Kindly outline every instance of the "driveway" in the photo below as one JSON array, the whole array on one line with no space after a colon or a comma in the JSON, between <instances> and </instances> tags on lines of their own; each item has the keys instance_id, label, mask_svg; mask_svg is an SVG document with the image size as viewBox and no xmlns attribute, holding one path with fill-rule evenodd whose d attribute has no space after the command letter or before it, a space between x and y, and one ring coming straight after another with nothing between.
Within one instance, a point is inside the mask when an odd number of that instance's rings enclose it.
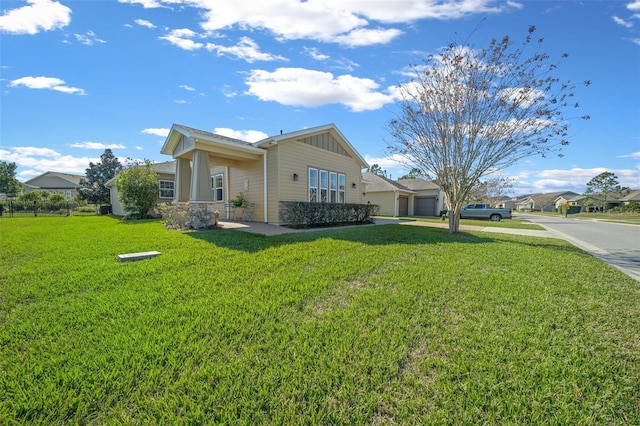
<instances>
[{"instance_id":1,"label":"driveway","mask_svg":"<svg viewBox=\"0 0 640 426\"><path fill-rule=\"evenodd\" d=\"M640 226L595 220L575 219L556 216L519 215L518 216L542 226L550 232L566 240L617 268L640 282Z\"/></svg>"}]
</instances>

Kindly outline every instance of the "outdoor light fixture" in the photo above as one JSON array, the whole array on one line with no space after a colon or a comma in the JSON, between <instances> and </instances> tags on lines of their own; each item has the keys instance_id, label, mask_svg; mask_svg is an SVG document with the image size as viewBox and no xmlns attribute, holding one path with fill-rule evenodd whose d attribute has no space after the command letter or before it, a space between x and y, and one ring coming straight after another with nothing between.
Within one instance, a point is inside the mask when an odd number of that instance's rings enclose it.
<instances>
[{"instance_id":1,"label":"outdoor light fixture","mask_svg":"<svg viewBox=\"0 0 640 426\"><path fill-rule=\"evenodd\" d=\"M352 188L356 188L357 186L355 182L352 182Z\"/></svg>"},{"instance_id":2,"label":"outdoor light fixture","mask_svg":"<svg viewBox=\"0 0 640 426\"><path fill-rule=\"evenodd\" d=\"M297 173L293 173L293 179L294 181L298 181L299 177Z\"/></svg>"}]
</instances>

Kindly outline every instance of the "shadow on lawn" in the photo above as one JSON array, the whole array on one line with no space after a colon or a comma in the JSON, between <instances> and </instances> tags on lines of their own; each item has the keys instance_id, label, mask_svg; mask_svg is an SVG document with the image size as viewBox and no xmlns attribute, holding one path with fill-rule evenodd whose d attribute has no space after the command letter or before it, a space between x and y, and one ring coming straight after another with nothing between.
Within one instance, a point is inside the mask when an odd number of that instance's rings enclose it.
<instances>
[{"instance_id":1,"label":"shadow on lawn","mask_svg":"<svg viewBox=\"0 0 640 426\"><path fill-rule=\"evenodd\" d=\"M462 232L457 234L449 234L447 229L424 227L402 226L393 224L385 225L326 229L310 232L293 233L274 236L267 236L232 230L217 230L197 231L186 233L190 237L205 241L215 246L250 253L254 253L270 248L291 244L314 241L325 239L340 240L370 245L390 245L403 244L407 245L426 244L477 244L494 243L502 241L530 246L546 246L555 250L581 252L583 251L568 244L558 243L551 243L546 239L496 234L484 234L480 236L475 233Z\"/></svg>"}]
</instances>

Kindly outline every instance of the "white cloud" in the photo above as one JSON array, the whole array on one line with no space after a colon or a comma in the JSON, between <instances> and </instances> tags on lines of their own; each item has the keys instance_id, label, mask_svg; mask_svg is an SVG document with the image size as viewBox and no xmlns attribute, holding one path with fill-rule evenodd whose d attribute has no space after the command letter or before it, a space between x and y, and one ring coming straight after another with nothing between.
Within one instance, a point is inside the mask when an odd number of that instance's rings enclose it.
<instances>
[{"instance_id":1,"label":"white cloud","mask_svg":"<svg viewBox=\"0 0 640 426\"><path fill-rule=\"evenodd\" d=\"M4 13L0 18L0 31L12 34L36 34L42 30L47 31L64 28L71 22L71 9L56 1L44 0L27 0L28 6L9 10Z\"/></svg>"},{"instance_id":2,"label":"white cloud","mask_svg":"<svg viewBox=\"0 0 640 426\"><path fill-rule=\"evenodd\" d=\"M338 43L349 47L368 46L378 44L387 44L395 38L402 34L402 31L395 29L368 29L361 28L353 30L349 34L337 36L334 40Z\"/></svg>"},{"instance_id":3,"label":"white cloud","mask_svg":"<svg viewBox=\"0 0 640 426\"><path fill-rule=\"evenodd\" d=\"M141 133L164 137L167 137L170 131L170 129L166 128L146 128L141 131Z\"/></svg>"},{"instance_id":4,"label":"white cloud","mask_svg":"<svg viewBox=\"0 0 640 426\"><path fill-rule=\"evenodd\" d=\"M507 2L508 6L509 6L516 9L521 9L525 6L521 3L519 3L514 1L508 0Z\"/></svg>"},{"instance_id":5,"label":"white cloud","mask_svg":"<svg viewBox=\"0 0 640 426\"><path fill-rule=\"evenodd\" d=\"M180 100L174 100L175 103L180 104L185 104L189 103L187 101L183 99L178 99Z\"/></svg>"},{"instance_id":6,"label":"white cloud","mask_svg":"<svg viewBox=\"0 0 640 426\"><path fill-rule=\"evenodd\" d=\"M259 141L268 137L267 134L260 131L252 130L235 130L228 128L215 128L213 133L224 136L244 141L253 143Z\"/></svg>"},{"instance_id":7,"label":"white cloud","mask_svg":"<svg viewBox=\"0 0 640 426\"><path fill-rule=\"evenodd\" d=\"M631 40L634 44L639 45L640 45L640 38L632 38Z\"/></svg>"},{"instance_id":8,"label":"white cloud","mask_svg":"<svg viewBox=\"0 0 640 426\"><path fill-rule=\"evenodd\" d=\"M625 158L640 159L640 151L636 152L634 152L630 154L621 155L616 157L617 158Z\"/></svg>"},{"instance_id":9,"label":"white cloud","mask_svg":"<svg viewBox=\"0 0 640 426\"><path fill-rule=\"evenodd\" d=\"M328 55L320 53L318 49L314 48L304 47L304 53L308 55L315 60L319 61L323 61L328 59L331 57Z\"/></svg>"},{"instance_id":10,"label":"white cloud","mask_svg":"<svg viewBox=\"0 0 640 426\"><path fill-rule=\"evenodd\" d=\"M619 183L632 189L640 189L640 170L626 169L610 169L601 167L587 169L579 168L573 168L569 170L557 169L551 169L538 171L524 170L516 172L509 177L514 178L514 183L513 187L514 193L518 195L528 193L542 193L553 192L563 190L570 190L579 193L583 193L586 189L586 184L594 177L601 173L608 171L613 172L618 178Z\"/></svg>"},{"instance_id":11,"label":"white cloud","mask_svg":"<svg viewBox=\"0 0 640 426\"><path fill-rule=\"evenodd\" d=\"M45 89L57 91L69 94L85 95L86 94L84 90L80 88L66 86L65 81L58 78L41 76L37 77L28 76L13 80L8 84L12 87L16 87L23 86L32 89Z\"/></svg>"},{"instance_id":12,"label":"white cloud","mask_svg":"<svg viewBox=\"0 0 640 426\"><path fill-rule=\"evenodd\" d=\"M188 91L195 91L195 88L192 87L187 85L179 85L178 87Z\"/></svg>"},{"instance_id":13,"label":"white cloud","mask_svg":"<svg viewBox=\"0 0 640 426\"><path fill-rule=\"evenodd\" d=\"M138 4L144 7L145 9L152 8L164 7L161 0L119 0L117 1L121 3L134 4Z\"/></svg>"},{"instance_id":14,"label":"white cloud","mask_svg":"<svg viewBox=\"0 0 640 426\"><path fill-rule=\"evenodd\" d=\"M167 40L171 44L184 50L192 51L193 50L197 50L202 48L206 45L200 42L194 41L191 39L199 35L193 31L189 29L184 28L182 29L177 29L173 30L168 34L164 36L159 37L159 39Z\"/></svg>"},{"instance_id":15,"label":"white cloud","mask_svg":"<svg viewBox=\"0 0 640 426\"><path fill-rule=\"evenodd\" d=\"M633 1L627 5L627 7L629 10L636 11L640 11L640 0L635 0Z\"/></svg>"},{"instance_id":16,"label":"white cloud","mask_svg":"<svg viewBox=\"0 0 640 426\"><path fill-rule=\"evenodd\" d=\"M623 19L616 16L613 16L612 18L616 24L617 24L626 28L631 28L633 27L633 23L626 21Z\"/></svg>"},{"instance_id":17,"label":"white cloud","mask_svg":"<svg viewBox=\"0 0 640 426\"><path fill-rule=\"evenodd\" d=\"M140 26L147 27L145 28L150 28L152 29L157 27L154 24L147 20L141 19L137 19L133 21Z\"/></svg>"},{"instance_id":18,"label":"white cloud","mask_svg":"<svg viewBox=\"0 0 640 426\"><path fill-rule=\"evenodd\" d=\"M76 40L82 44L87 45L92 45L97 42L102 44L106 43L106 41L102 39L98 38L94 32L90 30L85 34L74 34Z\"/></svg>"},{"instance_id":19,"label":"white cloud","mask_svg":"<svg viewBox=\"0 0 640 426\"><path fill-rule=\"evenodd\" d=\"M251 63L258 61L286 60L284 57L262 52L261 53L259 47L255 41L248 37L242 37L237 45L228 47L211 43L207 43L206 47L209 51L213 51L217 52L218 56L223 56L227 54L246 61L246 62Z\"/></svg>"},{"instance_id":20,"label":"white cloud","mask_svg":"<svg viewBox=\"0 0 640 426\"><path fill-rule=\"evenodd\" d=\"M351 111L357 112L380 109L385 104L393 102L394 98L390 95L379 91L379 84L370 79L354 77L350 75L335 76L331 73L298 68L279 68L272 72L261 70L252 70L245 82L249 87L247 93L255 96L264 101L275 101L284 105L313 107L330 104L342 104L348 107Z\"/></svg>"},{"instance_id":21,"label":"white cloud","mask_svg":"<svg viewBox=\"0 0 640 426\"><path fill-rule=\"evenodd\" d=\"M25 180L48 171L65 172L79 174L83 175L88 167L90 162L96 163L100 161L99 157L94 158L90 157L76 157L69 155L64 155L54 150L48 148L32 147L15 147L8 150L0 150L0 160L10 162L14 162L22 169L26 169L18 173L19 177Z\"/></svg>"},{"instance_id":22,"label":"white cloud","mask_svg":"<svg viewBox=\"0 0 640 426\"><path fill-rule=\"evenodd\" d=\"M88 149L98 150L113 149L125 149L126 147L121 144L106 144L98 142L91 142L88 141L84 142L79 142L71 144L71 147L75 148Z\"/></svg>"}]
</instances>

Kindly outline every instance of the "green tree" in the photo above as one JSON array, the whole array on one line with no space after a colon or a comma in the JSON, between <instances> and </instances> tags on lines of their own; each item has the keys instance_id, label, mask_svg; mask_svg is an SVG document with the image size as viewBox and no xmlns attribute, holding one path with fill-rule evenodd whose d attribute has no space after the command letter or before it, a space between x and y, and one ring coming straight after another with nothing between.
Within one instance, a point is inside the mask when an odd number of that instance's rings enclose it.
<instances>
[{"instance_id":1,"label":"green tree","mask_svg":"<svg viewBox=\"0 0 640 426\"><path fill-rule=\"evenodd\" d=\"M400 177L399 180L408 179L421 179L430 180L429 176L421 170L417 168L413 167L409 172L409 173Z\"/></svg>"},{"instance_id":2,"label":"green tree","mask_svg":"<svg viewBox=\"0 0 640 426\"><path fill-rule=\"evenodd\" d=\"M387 174L386 170L382 169L378 164L374 164L368 168L367 171L369 172L385 178L387 178Z\"/></svg>"},{"instance_id":3,"label":"green tree","mask_svg":"<svg viewBox=\"0 0 640 426\"><path fill-rule=\"evenodd\" d=\"M0 192L8 195L9 196L15 196L21 191L21 187L20 182L16 178L16 172L17 166L14 162L9 163L4 161L0 161Z\"/></svg>"},{"instance_id":4,"label":"green tree","mask_svg":"<svg viewBox=\"0 0 640 426\"><path fill-rule=\"evenodd\" d=\"M566 110L580 105L573 99L576 85L568 81L563 82L554 75L559 65L569 55L564 54L557 60L550 60L550 56L542 50L543 39L531 41L536 28L532 25L522 44L516 44L507 36L499 40L493 39L486 48L477 49L467 41L453 42L436 54L429 55L424 66L413 66L414 78L410 83L398 86L397 115L390 121L389 130L393 139L387 144L391 154L395 154L404 164L425 171L437 181L446 195L449 205L449 233L459 232L459 213L470 193L484 176L506 168L527 157L560 152L561 147L568 144L568 123L571 118L565 115Z\"/></svg>"},{"instance_id":5,"label":"green tree","mask_svg":"<svg viewBox=\"0 0 640 426\"><path fill-rule=\"evenodd\" d=\"M585 205L589 206L593 205L600 208L605 212L609 201L613 195L620 197L629 193L630 189L620 185L617 177L614 173L606 171L600 174L591 179L587 184L587 189L584 195L586 195Z\"/></svg>"},{"instance_id":6,"label":"green tree","mask_svg":"<svg viewBox=\"0 0 640 426\"><path fill-rule=\"evenodd\" d=\"M104 184L115 177L118 172L122 170L122 166L117 157L116 158L110 148L105 150L101 157L101 161L95 164L91 162L86 170L86 178L81 178L80 183L81 187L79 191L82 198L93 204L108 204L110 201L110 191Z\"/></svg>"},{"instance_id":7,"label":"green tree","mask_svg":"<svg viewBox=\"0 0 640 426\"><path fill-rule=\"evenodd\" d=\"M115 180L115 184L118 188L119 198L126 212L138 217L146 217L151 209L155 206L158 195L158 175L152 168L152 164L148 159L143 162L134 163L120 172Z\"/></svg>"}]
</instances>

